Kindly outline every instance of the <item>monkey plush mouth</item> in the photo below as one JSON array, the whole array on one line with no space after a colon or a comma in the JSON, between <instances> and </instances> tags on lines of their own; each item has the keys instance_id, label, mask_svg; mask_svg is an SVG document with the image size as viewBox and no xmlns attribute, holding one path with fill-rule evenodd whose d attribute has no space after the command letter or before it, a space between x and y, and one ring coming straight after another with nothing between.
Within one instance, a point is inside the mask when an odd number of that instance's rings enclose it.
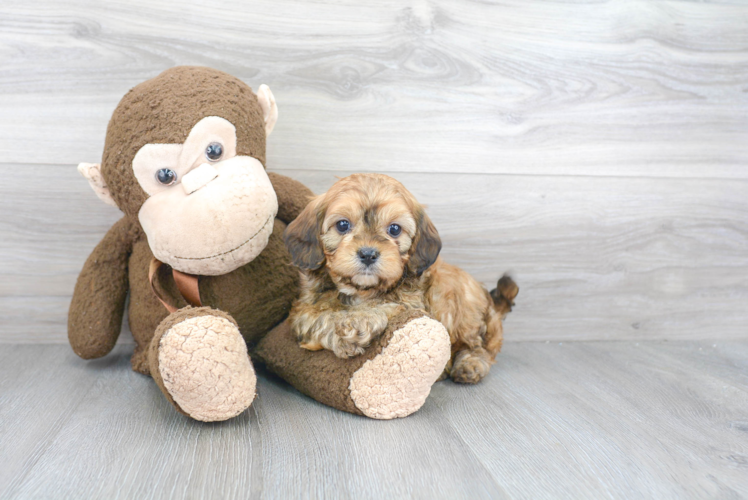
<instances>
[{"instance_id":1,"label":"monkey plush mouth","mask_svg":"<svg viewBox=\"0 0 748 500\"><path fill-rule=\"evenodd\" d=\"M269 226L273 221L275 215L270 215L261 228L257 230L254 234L245 241L232 249L209 256L201 257L185 257L175 256L174 259L187 260L198 261L203 260L212 259L235 252L251 242L253 240Z\"/></svg>"}]
</instances>

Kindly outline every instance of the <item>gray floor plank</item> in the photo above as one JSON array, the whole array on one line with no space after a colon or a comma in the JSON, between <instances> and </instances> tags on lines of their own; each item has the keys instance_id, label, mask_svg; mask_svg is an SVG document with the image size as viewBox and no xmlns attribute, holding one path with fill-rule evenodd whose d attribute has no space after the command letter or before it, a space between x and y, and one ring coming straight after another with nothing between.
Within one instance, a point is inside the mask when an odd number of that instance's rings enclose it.
<instances>
[{"instance_id":1,"label":"gray floor plank","mask_svg":"<svg viewBox=\"0 0 748 500\"><path fill-rule=\"evenodd\" d=\"M87 498L441 498L748 498L748 342L652 342L521 342L508 344L488 378L476 387L457 386L449 381L437 384L423 409L409 418L385 423L334 411L304 397L271 375L261 373L258 400L239 418L220 424L202 424L188 420L171 409L150 379L129 371L129 346L118 346L114 354L94 364L77 359L65 346L3 346L0 353L0 463L12 465L0 470L0 498L78 498L84 491Z\"/></svg>"},{"instance_id":2,"label":"gray floor plank","mask_svg":"<svg viewBox=\"0 0 748 500\"><path fill-rule=\"evenodd\" d=\"M650 498L725 498L748 495L748 476L745 462L748 434L734 427L742 425L748 412L748 386L734 377L745 378L748 362L746 344L722 344L642 343L557 343L540 346L523 343L506 346L511 355L501 358L498 372L501 382L449 394L455 399L445 408L448 418L485 466L510 482L506 490L514 497L538 498L527 492L528 469L547 471L537 475L533 486L553 498L645 497ZM693 359L706 358L732 376L720 376L695 364ZM498 431L505 439L495 439ZM685 353L692 359L680 359ZM464 411L473 406L474 412Z\"/></svg>"},{"instance_id":3,"label":"gray floor plank","mask_svg":"<svg viewBox=\"0 0 748 500\"><path fill-rule=\"evenodd\" d=\"M77 415L78 407L85 398L87 393L97 382L97 374L106 371L112 374L113 357L95 361L87 365L79 363L70 364L71 349L60 346L37 345L31 352L25 347L4 344L0 349L0 448L3 449L0 470L0 490L0 498L4 487L8 492L24 479L27 472L35 467L72 416Z\"/></svg>"}]
</instances>

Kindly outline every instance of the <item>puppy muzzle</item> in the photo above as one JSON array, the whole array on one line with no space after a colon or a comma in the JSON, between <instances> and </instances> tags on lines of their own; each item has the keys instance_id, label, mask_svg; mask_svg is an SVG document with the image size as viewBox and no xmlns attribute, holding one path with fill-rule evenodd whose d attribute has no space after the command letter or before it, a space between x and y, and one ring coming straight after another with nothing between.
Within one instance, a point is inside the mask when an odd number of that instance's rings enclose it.
<instances>
[{"instance_id":1,"label":"puppy muzzle","mask_svg":"<svg viewBox=\"0 0 748 500\"><path fill-rule=\"evenodd\" d=\"M362 264L368 268L369 268L376 264L380 256L380 252L376 249L371 247L364 247L358 250L358 257Z\"/></svg>"}]
</instances>

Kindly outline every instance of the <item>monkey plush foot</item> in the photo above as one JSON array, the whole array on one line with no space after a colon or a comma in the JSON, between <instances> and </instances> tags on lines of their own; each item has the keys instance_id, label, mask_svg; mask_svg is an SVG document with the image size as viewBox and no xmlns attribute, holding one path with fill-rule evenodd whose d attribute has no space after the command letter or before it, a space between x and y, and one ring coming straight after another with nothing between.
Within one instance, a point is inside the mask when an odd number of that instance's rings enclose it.
<instances>
[{"instance_id":1,"label":"monkey plush foot","mask_svg":"<svg viewBox=\"0 0 748 500\"><path fill-rule=\"evenodd\" d=\"M169 315L159 326L151 343L148 355L151 374L169 401L182 413L194 419L207 422L227 420L238 415L250 406L255 396L256 376L248 354L246 345L235 322L228 314L207 307L197 308L185 308Z\"/></svg>"},{"instance_id":2,"label":"monkey plush foot","mask_svg":"<svg viewBox=\"0 0 748 500\"><path fill-rule=\"evenodd\" d=\"M392 318L385 332L374 340L361 355L342 360L329 350L311 352L300 347L291 332L288 322L284 322L269 333L253 351L269 368L287 381L301 392L325 404L345 411L378 419L389 419L408 416L422 407L434 383L443 371L451 353L449 336L443 325L423 312L411 310Z\"/></svg>"},{"instance_id":3,"label":"monkey plush foot","mask_svg":"<svg viewBox=\"0 0 748 500\"><path fill-rule=\"evenodd\" d=\"M351 393L351 398L364 415L378 419L388 419L407 416L421 408L430 392L431 387L439 377L450 357L450 342L448 333L442 324L426 315L405 321L394 330L389 341L378 354L368 361L353 374L349 386Z\"/></svg>"}]
</instances>

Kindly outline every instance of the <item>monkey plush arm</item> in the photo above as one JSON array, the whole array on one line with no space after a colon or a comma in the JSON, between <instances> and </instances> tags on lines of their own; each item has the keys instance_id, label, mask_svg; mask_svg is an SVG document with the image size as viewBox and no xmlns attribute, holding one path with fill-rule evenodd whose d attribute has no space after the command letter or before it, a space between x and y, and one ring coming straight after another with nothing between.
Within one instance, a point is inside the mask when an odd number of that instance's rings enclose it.
<instances>
[{"instance_id":1,"label":"monkey plush arm","mask_svg":"<svg viewBox=\"0 0 748 500\"><path fill-rule=\"evenodd\" d=\"M128 273L128 261L138 229L124 216L107 233L90 255L78 277L68 315L68 333L69 341L75 353L86 360L104 356L112 350L120 333L126 298L129 286Z\"/></svg>"},{"instance_id":2,"label":"monkey plush arm","mask_svg":"<svg viewBox=\"0 0 748 500\"><path fill-rule=\"evenodd\" d=\"M313 197L313 192L301 183L288 177L269 171L268 176L276 193L278 201L278 211L277 218L288 224L292 222L302 211Z\"/></svg>"}]
</instances>

